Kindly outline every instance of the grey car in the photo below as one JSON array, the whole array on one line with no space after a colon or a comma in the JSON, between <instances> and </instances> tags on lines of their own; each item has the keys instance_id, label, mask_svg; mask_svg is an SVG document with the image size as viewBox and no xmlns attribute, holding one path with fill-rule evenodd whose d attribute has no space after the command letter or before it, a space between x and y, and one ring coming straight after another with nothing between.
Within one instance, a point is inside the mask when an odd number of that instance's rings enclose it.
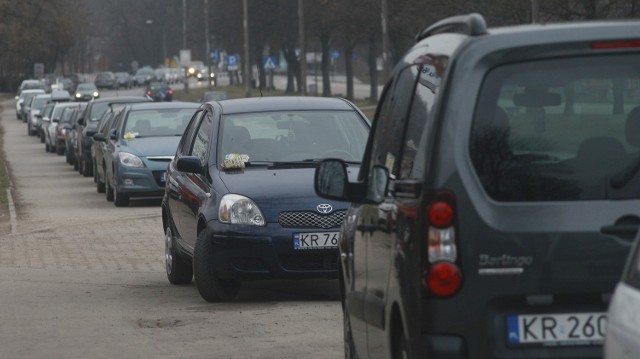
<instances>
[{"instance_id":1,"label":"grey car","mask_svg":"<svg viewBox=\"0 0 640 359\"><path fill-rule=\"evenodd\" d=\"M358 182L347 181L346 164L339 160L323 161L316 174L316 189L323 197L352 202L342 227L339 247L346 358L602 358L608 305L640 221L640 91L640 41L634 40L640 32L640 22L601 22L535 25L489 29L481 15L472 14L444 19L417 35L417 42L397 64L379 102Z\"/></svg>"}]
</instances>

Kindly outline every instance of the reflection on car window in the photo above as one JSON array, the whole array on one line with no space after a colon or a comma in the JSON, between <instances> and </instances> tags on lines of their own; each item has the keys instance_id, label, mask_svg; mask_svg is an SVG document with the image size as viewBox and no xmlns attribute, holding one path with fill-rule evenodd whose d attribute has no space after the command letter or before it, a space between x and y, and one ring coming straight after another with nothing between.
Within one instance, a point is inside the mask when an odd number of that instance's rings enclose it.
<instances>
[{"instance_id":1,"label":"reflection on car window","mask_svg":"<svg viewBox=\"0 0 640 359\"><path fill-rule=\"evenodd\" d=\"M220 161L224 161L224 156L231 154L247 155L250 161L264 161L268 162L293 161L327 158L338 158L349 161L361 161L367 139L368 129L363 119L356 113L352 111L287 111L225 115L222 120Z\"/></svg>"},{"instance_id":2,"label":"reflection on car window","mask_svg":"<svg viewBox=\"0 0 640 359\"><path fill-rule=\"evenodd\" d=\"M632 184L617 188L611 185L611 179L629 167L640 154L640 95L639 56L635 55L614 56L552 60L502 66L490 72L484 82L474 119L470 144L470 153L476 172L486 191L494 199L504 201L540 201L636 198L640 191L640 176L635 176Z\"/></svg>"},{"instance_id":3,"label":"reflection on car window","mask_svg":"<svg viewBox=\"0 0 640 359\"><path fill-rule=\"evenodd\" d=\"M199 158L200 162L203 166L206 164L207 159L207 155L209 144L211 132L212 120L212 114L208 111L201 122L196 134L193 144L191 155Z\"/></svg>"},{"instance_id":4,"label":"reflection on car window","mask_svg":"<svg viewBox=\"0 0 640 359\"><path fill-rule=\"evenodd\" d=\"M123 134L132 134L136 137L151 137L174 136L181 136L189 121L194 109L157 109L155 110L136 110L130 111L127 117L124 129Z\"/></svg>"}]
</instances>

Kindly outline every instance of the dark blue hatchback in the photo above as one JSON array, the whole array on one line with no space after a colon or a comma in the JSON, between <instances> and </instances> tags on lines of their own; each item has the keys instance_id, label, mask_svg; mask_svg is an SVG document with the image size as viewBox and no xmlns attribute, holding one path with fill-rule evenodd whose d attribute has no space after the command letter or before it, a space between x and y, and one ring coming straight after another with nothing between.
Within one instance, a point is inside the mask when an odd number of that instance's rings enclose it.
<instances>
[{"instance_id":1,"label":"dark blue hatchback","mask_svg":"<svg viewBox=\"0 0 640 359\"><path fill-rule=\"evenodd\" d=\"M336 278L339 230L346 211L347 203L322 199L316 195L313 187L315 167L323 158L338 158L344 160L351 177L357 177L371 122L351 103L342 99L299 97L270 97L209 102L202 105L194 115L180 142L175 158L169 165L162 209L165 243L166 269L169 281L174 284L187 284L194 277L201 296L208 301L232 300L237 294L243 280L276 279Z\"/></svg>"}]
</instances>

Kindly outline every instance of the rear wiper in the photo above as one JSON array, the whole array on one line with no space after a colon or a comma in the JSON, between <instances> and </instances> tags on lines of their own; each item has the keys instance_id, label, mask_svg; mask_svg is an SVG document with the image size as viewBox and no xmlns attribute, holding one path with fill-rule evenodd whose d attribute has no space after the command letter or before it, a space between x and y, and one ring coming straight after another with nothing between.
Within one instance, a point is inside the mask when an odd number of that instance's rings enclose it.
<instances>
[{"instance_id":1,"label":"rear wiper","mask_svg":"<svg viewBox=\"0 0 640 359\"><path fill-rule=\"evenodd\" d=\"M640 171L640 156L637 156L634 162L618 173L611 177L610 183L611 187L616 189L620 189L628 184L630 180L634 177L634 175Z\"/></svg>"}]
</instances>

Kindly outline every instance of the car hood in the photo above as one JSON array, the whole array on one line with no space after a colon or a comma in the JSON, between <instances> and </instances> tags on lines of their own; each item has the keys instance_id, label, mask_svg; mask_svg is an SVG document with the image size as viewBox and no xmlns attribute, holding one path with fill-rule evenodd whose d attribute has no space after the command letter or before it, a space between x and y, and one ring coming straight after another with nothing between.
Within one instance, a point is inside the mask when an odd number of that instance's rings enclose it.
<instances>
[{"instance_id":1,"label":"car hood","mask_svg":"<svg viewBox=\"0 0 640 359\"><path fill-rule=\"evenodd\" d=\"M334 211L347 208L349 203L325 199L316 195L314 188L314 181L315 167L297 168L282 168L268 169L264 167L258 167L235 171L220 172L220 178L230 193L241 194L254 200L263 213L268 222L277 222L279 213L285 211L311 211L316 212L319 204L330 204ZM350 180L355 181L360 167L350 165L348 169Z\"/></svg>"},{"instance_id":2,"label":"car hood","mask_svg":"<svg viewBox=\"0 0 640 359\"><path fill-rule=\"evenodd\" d=\"M150 137L136 138L130 141L122 140L120 142L120 150L140 156L174 156L181 137L179 136L165 136L163 137Z\"/></svg>"}]
</instances>

